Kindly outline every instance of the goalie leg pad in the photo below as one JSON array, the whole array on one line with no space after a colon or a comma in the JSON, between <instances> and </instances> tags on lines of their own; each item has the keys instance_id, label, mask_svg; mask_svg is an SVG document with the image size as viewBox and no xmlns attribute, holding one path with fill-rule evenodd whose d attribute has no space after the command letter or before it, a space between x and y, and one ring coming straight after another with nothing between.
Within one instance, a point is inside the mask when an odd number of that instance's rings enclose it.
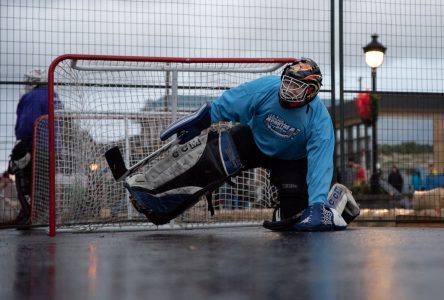
<instances>
[{"instance_id":1,"label":"goalie leg pad","mask_svg":"<svg viewBox=\"0 0 444 300\"><path fill-rule=\"evenodd\" d=\"M165 224L199 201L199 197L214 189L225 181L231 176L236 175L242 168L237 150L228 132L224 131L220 133L211 132L206 136L200 136L183 145L178 145L171 150L167 157L149 169L143 174L136 174L127 178L125 186L133 197L132 203L138 211L145 214L150 221L156 224Z\"/></svg>"},{"instance_id":2,"label":"goalie leg pad","mask_svg":"<svg viewBox=\"0 0 444 300\"><path fill-rule=\"evenodd\" d=\"M179 215L188 208L195 204L199 199L199 193L194 193L190 190L182 190L172 191L172 193L167 193L156 195L150 193L142 188L133 188L125 184L126 187L131 195L130 200L135 209L146 216L149 221L157 225L165 224Z\"/></svg>"},{"instance_id":3,"label":"goalie leg pad","mask_svg":"<svg viewBox=\"0 0 444 300\"><path fill-rule=\"evenodd\" d=\"M351 223L360 213L360 209L351 192L348 188L343 185L337 183L333 185L328 194L327 201L329 205L335 209L343 218L347 224Z\"/></svg>"},{"instance_id":4,"label":"goalie leg pad","mask_svg":"<svg viewBox=\"0 0 444 300\"><path fill-rule=\"evenodd\" d=\"M22 218L29 219L31 212L30 203L31 181L31 165L29 165L24 169L22 169L16 172L15 176L17 195L19 201L21 206L20 214Z\"/></svg>"},{"instance_id":5,"label":"goalie leg pad","mask_svg":"<svg viewBox=\"0 0 444 300\"><path fill-rule=\"evenodd\" d=\"M187 187L191 186L203 188L216 182L223 181L227 178L238 173L242 168L238 153L230 135L227 131L217 132L212 131L207 135L199 136L185 144L175 146L169 153L167 157L149 169L145 173L145 181L142 187L154 194L161 193L182 187Z\"/></svg>"}]
</instances>

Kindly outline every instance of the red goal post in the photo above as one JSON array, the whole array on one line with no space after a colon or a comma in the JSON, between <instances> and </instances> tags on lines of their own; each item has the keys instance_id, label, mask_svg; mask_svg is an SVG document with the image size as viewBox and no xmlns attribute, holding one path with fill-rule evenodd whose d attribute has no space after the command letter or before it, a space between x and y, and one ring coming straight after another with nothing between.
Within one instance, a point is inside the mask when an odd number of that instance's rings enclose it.
<instances>
[{"instance_id":1,"label":"red goal post","mask_svg":"<svg viewBox=\"0 0 444 300\"><path fill-rule=\"evenodd\" d=\"M284 65L295 61L295 58L199 58L120 56L68 54L57 57L49 66L48 79L49 114L47 119L48 137L48 208L38 196L39 192L38 187L34 187L33 196L33 219L38 220L42 214L48 213L49 236L54 236L59 225L64 222L62 218L67 205L66 192L59 197L66 199L57 199L60 188L57 181L57 169L66 164L76 165L78 161L90 159L75 145L87 144L90 140L89 148L98 148L98 145L110 144L112 130L107 132L105 127L114 122L132 122L137 125L139 132L135 134L125 133L126 144L132 143L138 135L138 145L149 142L153 144L148 152L161 146L160 141L145 136L139 131L149 131L151 135L156 134L155 126L165 126L182 114L194 110L198 103L186 104L192 101L198 102L214 98L224 90L266 74L280 74ZM69 143L71 155L78 154L77 158L70 161L56 161L62 155L57 148L57 135L63 136L65 133L58 132L57 124L66 123L71 131L73 126L70 122L83 121L76 125L77 133L61 143ZM77 209L88 206L94 196L105 197L116 194L108 185L105 193L94 191L90 192L89 187L85 189L89 203L75 203ZM54 97L57 93L65 107L61 113L54 111ZM82 180L95 185L103 184L103 179L90 180L90 175L83 174ZM139 103L129 110L130 103L125 103L126 99L140 98ZM90 216L88 221L77 219L80 223L84 222L101 223L92 217L93 213L89 212ZM108 215L101 204L93 208L101 214ZM75 224L77 216L70 215L66 225ZM149 121L151 125L141 129L141 125L148 117L155 119ZM100 131L100 142L91 142ZM71 167L70 172L81 172L81 168ZM95 162L83 161L83 164L90 163L91 171ZM46 223L44 216L42 221L36 221L42 224ZM117 143L125 143L122 137ZM128 158L130 164L134 152ZM102 155L106 149L99 149ZM109 218L105 222L115 222ZM144 101L150 102L152 106L147 105ZM138 153L143 156L150 153ZM89 122L93 125L82 125ZM101 110L97 114L94 109ZM152 91L145 94L145 90ZM94 125L101 122L103 125Z\"/></svg>"}]
</instances>

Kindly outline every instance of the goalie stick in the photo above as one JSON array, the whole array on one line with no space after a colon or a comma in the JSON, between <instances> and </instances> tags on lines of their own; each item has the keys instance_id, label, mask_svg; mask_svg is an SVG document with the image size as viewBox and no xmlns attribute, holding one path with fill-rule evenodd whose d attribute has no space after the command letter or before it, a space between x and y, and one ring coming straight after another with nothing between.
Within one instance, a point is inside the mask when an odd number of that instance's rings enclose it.
<instances>
[{"instance_id":1,"label":"goalie stick","mask_svg":"<svg viewBox=\"0 0 444 300\"><path fill-rule=\"evenodd\" d=\"M171 147L179 143L181 141L177 138L176 138L149 155L132 166L127 168L122 154L118 146L113 147L105 152L105 157L108 164L115 180L120 181L124 179L128 176L134 173L142 167L149 163L152 160Z\"/></svg>"},{"instance_id":2,"label":"goalie stick","mask_svg":"<svg viewBox=\"0 0 444 300\"><path fill-rule=\"evenodd\" d=\"M302 211L295 215L290 217L279 221L274 220L270 221L271 220L265 220L262 225L265 228L274 231L290 231L294 230L292 226L301 221ZM273 219L275 219L274 216Z\"/></svg>"}]
</instances>

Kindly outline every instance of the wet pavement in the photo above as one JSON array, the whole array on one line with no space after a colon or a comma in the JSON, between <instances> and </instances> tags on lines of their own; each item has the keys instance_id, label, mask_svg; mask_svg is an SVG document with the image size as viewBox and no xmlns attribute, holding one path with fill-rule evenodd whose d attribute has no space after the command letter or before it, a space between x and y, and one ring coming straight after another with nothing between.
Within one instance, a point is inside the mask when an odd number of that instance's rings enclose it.
<instances>
[{"instance_id":1,"label":"wet pavement","mask_svg":"<svg viewBox=\"0 0 444 300\"><path fill-rule=\"evenodd\" d=\"M106 233L60 233L54 238L50 238L42 231L0 230L0 299L83 299L298 299L444 299L444 228L407 228L353 227L341 232L321 233L274 233L259 227L225 228Z\"/></svg>"}]
</instances>

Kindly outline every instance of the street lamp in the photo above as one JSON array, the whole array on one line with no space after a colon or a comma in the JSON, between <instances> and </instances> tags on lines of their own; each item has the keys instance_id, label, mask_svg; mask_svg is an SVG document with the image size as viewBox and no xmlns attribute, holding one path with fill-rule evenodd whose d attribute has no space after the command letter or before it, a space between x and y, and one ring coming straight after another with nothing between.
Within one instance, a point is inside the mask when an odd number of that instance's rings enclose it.
<instances>
[{"instance_id":1,"label":"street lamp","mask_svg":"<svg viewBox=\"0 0 444 300\"><path fill-rule=\"evenodd\" d=\"M384 55L387 48L377 41L378 35L374 34L372 36L372 41L363 48L365 56L365 61L367 65L371 68L372 82L372 94L376 94L376 72L377 68L381 65L384 59ZM377 134L376 119L372 121L372 148L373 152L372 159L372 168L373 176L375 176L377 172Z\"/></svg>"},{"instance_id":2,"label":"street lamp","mask_svg":"<svg viewBox=\"0 0 444 300\"><path fill-rule=\"evenodd\" d=\"M366 64L373 69L375 69L379 67L383 62L384 56L386 49L382 44L377 41L378 35L375 34L370 37L372 37L372 41L364 47L363 48L364 51Z\"/></svg>"}]
</instances>

